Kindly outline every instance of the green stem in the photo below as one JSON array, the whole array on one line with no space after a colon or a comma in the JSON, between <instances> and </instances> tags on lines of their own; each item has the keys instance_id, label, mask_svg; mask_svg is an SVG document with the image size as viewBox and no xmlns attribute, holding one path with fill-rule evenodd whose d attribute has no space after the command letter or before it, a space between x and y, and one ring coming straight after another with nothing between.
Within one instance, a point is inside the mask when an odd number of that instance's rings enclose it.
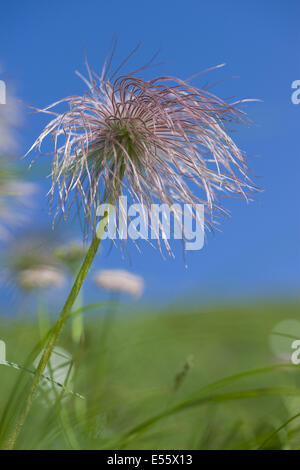
<instances>
[{"instance_id":1,"label":"green stem","mask_svg":"<svg viewBox=\"0 0 300 470\"><path fill-rule=\"evenodd\" d=\"M82 312L72 317L71 327L72 333L72 338L75 345L78 345L83 337L84 337L84 327L83 318L83 314ZM78 295L78 296L74 304L74 309L79 310L83 306L82 301L82 290Z\"/></svg>"},{"instance_id":2,"label":"green stem","mask_svg":"<svg viewBox=\"0 0 300 470\"><path fill-rule=\"evenodd\" d=\"M95 256L101 240L99 236L99 232L97 232L97 236L95 235L75 281L57 322L53 329L36 370L34 378L24 405L17 421L3 449L9 450L13 449L16 441L30 409L38 386L44 370L50 357L52 350L61 331L69 315L86 276ZM103 233L107 224L103 224Z\"/></svg>"}]
</instances>

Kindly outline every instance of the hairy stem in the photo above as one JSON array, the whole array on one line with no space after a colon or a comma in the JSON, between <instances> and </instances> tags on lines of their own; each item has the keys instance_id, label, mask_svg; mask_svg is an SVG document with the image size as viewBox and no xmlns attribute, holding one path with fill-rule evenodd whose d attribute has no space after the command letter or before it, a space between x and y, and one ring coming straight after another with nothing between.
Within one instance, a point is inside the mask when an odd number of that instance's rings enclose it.
<instances>
[{"instance_id":1,"label":"hairy stem","mask_svg":"<svg viewBox=\"0 0 300 470\"><path fill-rule=\"evenodd\" d=\"M52 350L72 308L95 256L101 240L99 231L97 231L97 237L95 234L88 251L68 297L65 303L58 320L53 329L46 345L44 351L37 367L33 381L23 407L16 423L3 449L10 450L14 448L16 441L30 409L38 386L44 370L50 357ZM103 233L107 224L107 223L104 222L103 227ZM108 213L106 219L108 221Z\"/></svg>"}]
</instances>

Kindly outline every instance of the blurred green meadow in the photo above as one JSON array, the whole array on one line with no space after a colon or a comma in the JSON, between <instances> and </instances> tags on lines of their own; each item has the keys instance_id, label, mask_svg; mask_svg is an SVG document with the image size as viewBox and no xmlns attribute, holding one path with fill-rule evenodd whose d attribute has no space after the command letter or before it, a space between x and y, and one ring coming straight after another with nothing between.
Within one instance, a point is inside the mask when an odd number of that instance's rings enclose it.
<instances>
[{"instance_id":1,"label":"blurred green meadow","mask_svg":"<svg viewBox=\"0 0 300 470\"><path fill-rule=\"evenodd\" d=\"M128 305L104 304L84 312L84 336L78 345L72 339L70 323L66 324L57 346L70 353L69 372L64 379L64 387L82 395L83 399L50 382L39 391L17 442L17 449L288 449L297 449L300 445L300 366L293 365L290 360L291 350L286 350L286 358L272 351L270 339L276 325L284 320L297 320L299 313L299 301L262 302L211 307L177 305L161 311L146 310L128 313ZM0 317L0 337L6 344L6 360L32 370L37 349L28 362L28 357L39 341L40 335L36 319L10 318ZM0 365L1 392L0 397L0 440L4 442L13 424L28 385L32 379L31 373L5 365ZM50 367L49 376L56 377Z\"/></svg>"}]
</instances>

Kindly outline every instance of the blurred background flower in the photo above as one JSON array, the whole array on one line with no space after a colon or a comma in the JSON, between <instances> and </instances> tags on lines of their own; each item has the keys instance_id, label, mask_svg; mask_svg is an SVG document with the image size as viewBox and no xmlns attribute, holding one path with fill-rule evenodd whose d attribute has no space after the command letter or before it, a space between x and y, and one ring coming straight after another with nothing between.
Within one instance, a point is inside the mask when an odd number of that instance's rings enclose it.
<instances>
[{"instance_id":1,"label":"blurred background flower","mask_svg":"<svg viewBox=\"0 0 300 470\"><path fill-rule=\"evenodd\" d=\"M0 161L0 240L3 241L8 240L12 234L12 230L29 221L29 211L33 208L34 202L34 196L38 192L38 187L36 183L29 182L22 180L21 174L11 165L7 165L3 156Z\"/></svg>"},{"instance_id":2,"label":"blurred background flower","mask_svg":"<svg viewBox=\"0 0 300 470\"><path fill-rule=\"evenodd\" d=\"M24 299L26 298L30 308L33 302L36 307L41 337L46 333L51 323L49 307L49 303L53 297L52 293L53 291L62 293L67 284L67 273L64 268L55 255L55 250L57 242L52 232L23 232L22 238L17 243L13 238L7 246L5 255L3 258L1 274L2 282L11 287L17 292L20 291L23 299L22 306L22 310L24 315ZM55 300L59 297L56 293Z\"/></svg>"},{"instance_id":3,"label":"blurred background flower","mask_svg":"<svg viewBox=\"0 0 300 470\"><path fill-rule=\"evenodd\" d=\"M21 103L11 92L9 86L6 86L6 103L0 105L0 240L7 240L11 234L10 229L24 223L28 218L27 209L33 207L33 196L38 192L38 187L36 183L31 182L24 180L24 174L17 162L15 156L19 146L16 130L22 123L22 118Z\"/></svg>"},{"instance_id":4,"label":"blurred background flower","mask_svg":"<svg viewBox=\"0 0 300 470\"><path fill-rule=\"evenodd\" d=\"M25 291L29 291L37 289L43 289L51 287L62 287L65 283L65 277L62 272L57 269L50 266L40 266L22 270L19 272L17 281L21 289Z\"/></svg>"},{"instance_id":5,"label":"blurred background flower","mask_svg":"<svg viewBox=\"0 0 300 470\"><path fill-rule=\"evenodd\" d=\"M5 104L0 104L0 155L14 154L19 147L16 133L16 129L20 126L23 121L23 117L21 109L21 103L14 94L11 90L10 84L6 83L6 91Z\"/></svg>"},{"instance_id":6,"label":"blurred background flower","mask_svg":"<svg viewBox=\"0 0 300 470\"><path fill-rule=\"evenodd\" d=\"M94 277L94 281L97 286L103 289L113 292L123 293L127 293L137 298L141 297L144 290L144 281L142 277L131 273L125 270L110 269L106 270L99 270Z\"/></svg>"}]
</instances>

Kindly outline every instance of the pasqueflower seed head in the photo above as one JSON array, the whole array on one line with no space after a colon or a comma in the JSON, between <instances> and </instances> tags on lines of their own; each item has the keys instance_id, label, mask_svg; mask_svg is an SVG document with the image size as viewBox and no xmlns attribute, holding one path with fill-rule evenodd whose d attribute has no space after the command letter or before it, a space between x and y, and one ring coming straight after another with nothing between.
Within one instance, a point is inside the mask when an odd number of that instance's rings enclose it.
<instances>
[{"instance_id":1,"label":"pasqueflower seed head","mask_svg":"<svg viewBox=\"0 0 300 470\"><path fill-rule=\"evenodd\" d=\"M39 111L54 116L31 148L40 150L42 143L47 136L52 136L53 145L52 184L50 194L52 201L57 188L58 196L57 213L62 212L66 218L73 203L78 202L90 229L95 230L96 208L104 201L115 202L119 195L125 191L135 201L149 208L154 201L170 205L174 203L204 204L208 223L214 225L214 212L224 212L217 198L218 194L240 195L246 198L249 191L255 189L249 178L245 156L225 130L228 123L245 123L246 117L238 106L243 100L231 103L226 102L204 89L200 89L181 79L167 76L158 77L151 80L144 80L134 72L115 77L116 73L107 79L108 72L104 66L101 76L95 75L87 65L88 78L83 78L89 90L82 96L69 96ZM54 111L55 107L62 104L66 106L65 112L59 113Z\"/></svg>"}]
</instances>

